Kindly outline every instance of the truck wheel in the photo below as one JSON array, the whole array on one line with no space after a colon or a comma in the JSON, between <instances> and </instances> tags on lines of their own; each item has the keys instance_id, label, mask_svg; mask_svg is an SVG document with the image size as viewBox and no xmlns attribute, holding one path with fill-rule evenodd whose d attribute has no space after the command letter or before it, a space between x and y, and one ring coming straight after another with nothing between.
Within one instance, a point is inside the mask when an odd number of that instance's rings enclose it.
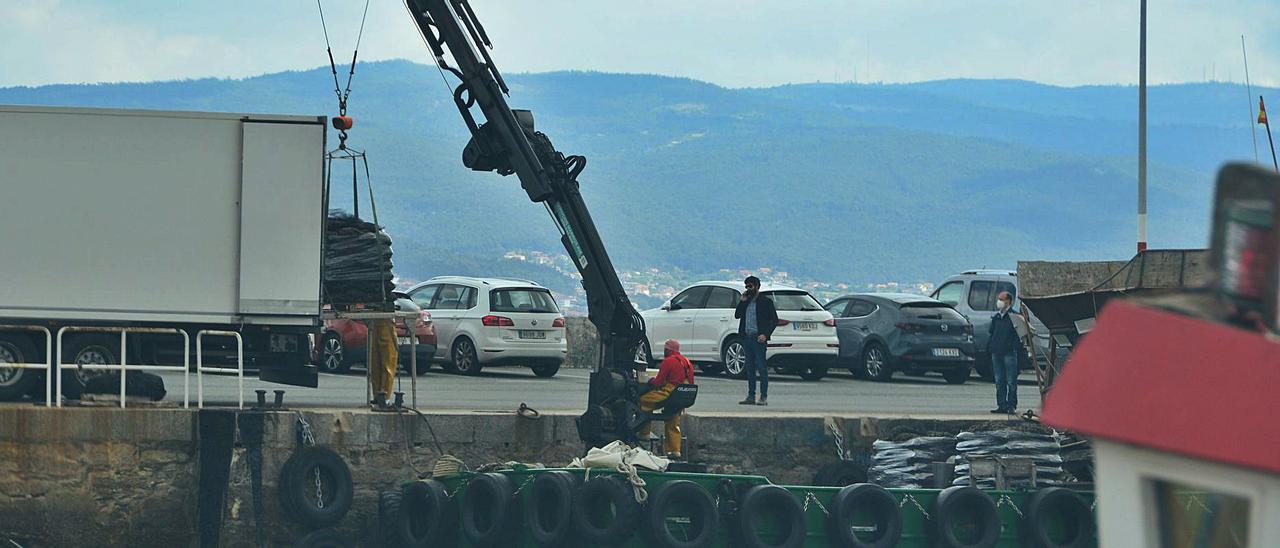
<instances>
[{"instance_id":1,"label":"truck wheel","mask_svg":"<svg viewBox=\"0 0 1280 548\"><path fill-rule=\"evenodd\" d=\"M736 379L742 379L746 378L746 358L745 349L741 342L734 338L727 340L722 349L721 356L725 373L728 377Z\"/></svg>"},{"instance_id":2,"label":"truck wheel","mask_svg":"<svg viewBox=\"0 0 1280 548\"><path fill-rule=\"evenodd\" d=\"M889 362L887 352L881 344L877 343L873 343L866 346L863 354L862 365L867 378L877 381L886 381L890 379L893 373L892 367Z\"/></svg>"},{"instance_id":3,"label":"truck wheel","mask_svg":"<svg viewBox=\"0 0 1280 548\"><path fill-rule=\"evenodd\" d=\"M110 339L99 336L85 336L72 339L63 349L66 356L64 363L83 365L120 364L119 359L111 348ZM85 386L90 378L107 373L104 369L84 369L76 368L65 370L62 375L62 395L68 399L75 400L81 398Z\"/></svg>"},{"instance_id":4,"label":"truck wheel","mask_svg":"<svg viewBox=\"0 0 1280 548\"><path fill-rule=\"evenodd\" d=\"M474 376L479 374L483 366L479 362L474 343L468 338L464 336L455 341L451 354L453 367L456 372L465 375Z\"/></svg>"},{"instance_id":5,"label":"truck wheel","mask_svg":"<svg viewBox=\"0 0 1280 548\"><path fill-rule=\"evenodd\" d=\"M345 350L345 346L340 335L334 332L326 332L323 337L321 342L319 368L322 371L328 373L340 373L348 371L351 366L350 361L346 359Z\"/></svg>"},{"instance_id":6,"label":"truck wheel","mask_svg":"<svg viewBox=\"0 0 1280 548\"><path fill-rule=\"evenodd\" d=\"M30 391L34 391L35 385L41 377L35 370L20 368L0 367L0 401L15 401L20 399ZM0 364L7 363L29 363L37 361L37 355L34 347L27 338L19 335L0 334Z\"/></svg>"}]
</instances>

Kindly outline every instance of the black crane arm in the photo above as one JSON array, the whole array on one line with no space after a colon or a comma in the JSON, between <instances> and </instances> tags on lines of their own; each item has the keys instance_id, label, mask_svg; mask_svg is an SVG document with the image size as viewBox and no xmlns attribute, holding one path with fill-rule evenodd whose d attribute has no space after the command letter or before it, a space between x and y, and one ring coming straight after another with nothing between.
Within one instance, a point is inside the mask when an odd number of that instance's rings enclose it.
<instances>
[{"instance_id":1,"label":"black crane arm","mask_svg":"<svg viewBox=\"0 0 1280 548\"><path fill-rule=\"evenodd\" d=\"M578 420L579 437L588 445L600 445L619 439L633 444L642 421L637 414L640 388L636 380L636 352L644 337L644 324L625 292L579 190L578 176L587 165L584 156L566 155L556 150L548 137L535 129L532 112L511 109L505 100L509 90L488 52L489 39L467 0L406 0L406 6L435 57L436 63L461 81L451 95L472 135L463 152L463 164L476 171L494 171L502 175L516 174L531 201L544 204L561 234L561 242L579 271L587 298L589 319L599 332L600 358L591 374L587 411ZM484 121L478 124L472 110L478 107ZM455 67L446 60L446 52L452 57Z\"/></svg>"}]
</instances>

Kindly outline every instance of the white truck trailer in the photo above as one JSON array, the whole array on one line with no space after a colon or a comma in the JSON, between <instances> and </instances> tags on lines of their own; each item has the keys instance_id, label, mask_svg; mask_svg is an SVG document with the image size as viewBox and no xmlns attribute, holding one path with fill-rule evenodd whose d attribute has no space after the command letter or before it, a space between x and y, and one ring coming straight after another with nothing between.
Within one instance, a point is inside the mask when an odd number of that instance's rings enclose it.
<instances>
[{"instance_id":1,"label":"white truck trailer","mask_svg":"<svg viewBox=\"0 0 1280 548\"><path fill-rule=\"evenodd\" d=\"M323 235L325 219L324 168L326 125L325 117L16 106L0 106L0 326L0 363L44 363L47 357L45 328L55 337L66 326L56 364L120 363L121 329L181 329L190 335L190 362L194 364L196 333L202 330L234 331L242 335L245 369L256 369L263 380L316 387L308 340L320 324ZM127 363L171 365L184 362L181 335L137 332L127 335ZM0 367L0 401L45 393L44 370ZM235 339L220 337L203 340L204 364L235 365ZM77 398L90 371L70 367L63 372L63 395Z\"/></svg>"}]
</instances>

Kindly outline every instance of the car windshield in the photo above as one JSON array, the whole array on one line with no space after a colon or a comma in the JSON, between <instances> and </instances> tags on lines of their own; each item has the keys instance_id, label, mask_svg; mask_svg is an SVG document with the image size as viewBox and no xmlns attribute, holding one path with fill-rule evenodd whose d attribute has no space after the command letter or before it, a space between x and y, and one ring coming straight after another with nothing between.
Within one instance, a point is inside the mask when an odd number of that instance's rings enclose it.
<instances>
[{"instance_id":1,"label":"car windshield","mask_svg":"<svg viewBox=\"0 0 1280 548\"><path fill-rule=\"evenodd\" d=\"M818 311L823 310L822 306L810 295L802 291L775 291L766 293L765 296L771 297L775 305L776 311Z\"/></svg>"},{"instance_id":2,"label":"car windshield","mask_svg":"<svg viewBox=\"0 0 1280 548\"><path fill-rule=\"evenodd\" d=\"M963 321L964 317L950 306L942 302L921 301L923 302L916 302L904 303L901 307L902 312L910 317L920 319L945 320Z\"/></svg>"},{"instance_id":3,"label":"car windshield","mask_svg":"<svg viewBox=\"0 0 1280 548\"><path fill-rule=\"evenodd\" d=\"M500 312L547 313L558 313L559 309L549 291L541 289L525 289L499 289L491 291L491 311Z\"/></svg>"}]
</instances>

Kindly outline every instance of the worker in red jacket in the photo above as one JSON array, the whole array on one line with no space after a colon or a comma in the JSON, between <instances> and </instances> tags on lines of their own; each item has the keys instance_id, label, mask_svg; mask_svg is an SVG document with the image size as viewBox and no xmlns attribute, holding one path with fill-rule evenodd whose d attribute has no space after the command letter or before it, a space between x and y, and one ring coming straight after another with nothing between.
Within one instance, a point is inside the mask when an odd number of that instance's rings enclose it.
<instances>
[{"instance_id":1,"label":"worker in red jacket","mask_svg":"<svg viewBox=\"0 0 1280 548\"><path fill-rule=\"evenodd\" d=\"M657 375L648 381L653 388L640 396L640 407L643 412L648 413L659 407L661 402L665 401L678 384L694 384L693 364L679 352L680 346L678 341L671 339L664 343L664 358L660 365ZM680 424L683 410L665 423L665 431L664 449L668 457L681 458L681 435ZM646 439L651 433L651 424L646 424L640 433Z\"/></svg>"}]
</instances>

